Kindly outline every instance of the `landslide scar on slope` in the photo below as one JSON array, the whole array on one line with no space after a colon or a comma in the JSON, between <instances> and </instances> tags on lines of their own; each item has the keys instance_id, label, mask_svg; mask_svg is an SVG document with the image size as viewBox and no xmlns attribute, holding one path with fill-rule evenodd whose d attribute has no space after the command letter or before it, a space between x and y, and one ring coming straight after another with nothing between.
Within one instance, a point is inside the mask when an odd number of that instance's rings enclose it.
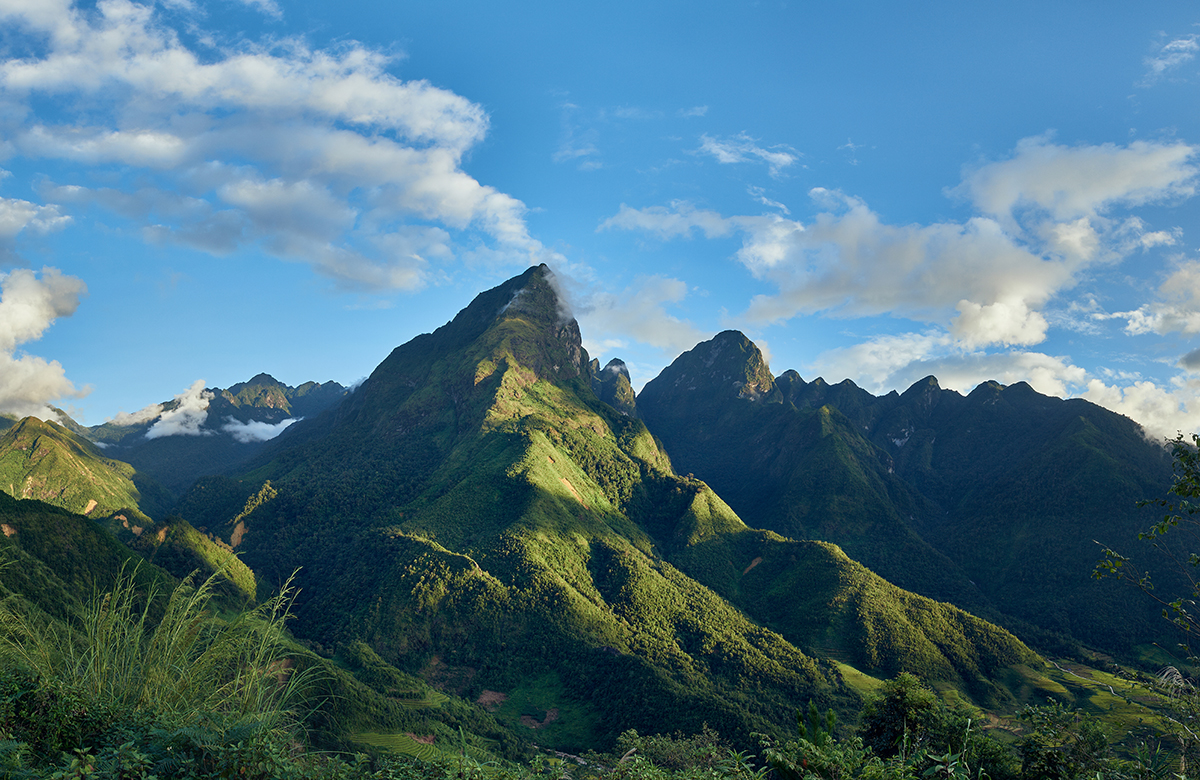
<instances>
[{"instance_id":1,"label":"landslide scar on slope","mask_svg":"<svg viewBox=\"0 0 1200 780\"><path fill-rule=\"evenodd\" d=\"M591 509L582 499L580 495L570 481L564 477L561 478L562 483L566 486L577 501L586 509Z\"/></svg>"}]
</instances>

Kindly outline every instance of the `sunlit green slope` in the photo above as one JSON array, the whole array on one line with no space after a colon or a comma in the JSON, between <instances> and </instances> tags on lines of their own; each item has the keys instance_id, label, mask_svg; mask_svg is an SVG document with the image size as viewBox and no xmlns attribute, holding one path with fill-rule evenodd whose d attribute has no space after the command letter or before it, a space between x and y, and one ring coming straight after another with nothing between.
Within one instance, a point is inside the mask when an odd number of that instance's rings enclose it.
<instances>
[{"instance_id":1,"label":"sunlit green slope","mask_svg":"<svg viewBox=\"0 0 1200 780\"><path fill-rule=\"evenodd\" d=\"M0 490L16 498L32 498L92 517L103 517L119 510L129 510L159 516L169 505L170 498L154 481L140 475L127 463L107 457L91 442L58 424L30 417L17 422L0 436Z\"/></svg>"}]
</instances>

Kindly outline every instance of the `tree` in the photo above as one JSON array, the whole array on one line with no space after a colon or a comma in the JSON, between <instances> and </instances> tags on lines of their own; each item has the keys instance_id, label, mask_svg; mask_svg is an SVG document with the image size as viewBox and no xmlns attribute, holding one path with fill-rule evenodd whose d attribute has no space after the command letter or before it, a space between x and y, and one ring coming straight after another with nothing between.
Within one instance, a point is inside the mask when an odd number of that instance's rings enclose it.
<instances>
[{"instance_id":1,"label":"tree","mask_svg":"<svg viewBox=\"0 0 1200 780\"><path fill-rule=\"evenodd\" d=\"M1196 610L1196 603L1200 596L1200 554L1193 552L1200 544L1200 485L1200 435L1192 434L1189 442L1181 432L1170 444L1174 463L1174 481L1166 497L1149 499L1139 502L1139 506L1158 507L1165 510L1163 517L1149 529L1138 534L1138 539L1147 541L1166 558L1171 573L1182 578L1187 595L1164 595L1156 592L1150 571L1134 564L1130 558L1106 546L1093 574L1097 579L1109 576L1132 583L1163 607L1163 615L1184 631L1187 637L1200 637L1200 615Z\"/></svg>"},{"instance_id":2,"label":"tree","mask_svg":"<svg viewBox=\"0 0 1200 780\"><path fill-rule=\"evenodd\" d=\"M1104 558L1099 561L1093 574L1096 578L1111 577L1131 583L1161 606L1163 617L1176 625L1184 634L1188 656L1193 656L1186 642L1200 636L1200 611L1196 607L1200 594L1200 553L1195 552L1200 546L1200 435L1193 433L1188 439L1181 433L1170 443L1174 468L1174 480L1167 496L1139 502L1139 506L1157 507L1164 511L1162 518L1149 529L1138 534L1138 539L1147 542L1164 557L1170 575L1179 577L1183 595L1157 593L1151 571L1134 564L1130 558L1108 547L1103 547ZM1168 702L1164 718L1179 746L1179 771L1184 773L1191 754L1200 742L1200 696L1194 683L1185 677L1173 666L1162 671L1153 686Z\"/></svg>"}]
</instances>

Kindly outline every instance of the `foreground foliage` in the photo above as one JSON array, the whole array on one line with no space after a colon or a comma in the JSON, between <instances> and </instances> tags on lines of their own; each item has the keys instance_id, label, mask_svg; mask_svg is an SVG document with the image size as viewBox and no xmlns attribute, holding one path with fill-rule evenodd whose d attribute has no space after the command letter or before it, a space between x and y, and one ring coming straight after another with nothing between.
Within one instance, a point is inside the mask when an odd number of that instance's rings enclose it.
<instances>
[{"instance_id":1,"label":"foreground foliage","mask_svg":"<svg viewBox=\"0 0 1200 780\"><path fill-rule=\"evenodd\" d=\"M112 592L96 596L73 622L57 621L11 597L0 604L0 777L25 780L75 778L222 778L328 780L762 780L771 773L780 780L840 779L901 780L935 777L1011 780L1098 778L1117 780L1182 776L1178 756L1148 744L1120 758L1109 735L1093 717L1054 702L1025 710L1026 732L1014 750L984 735L967 710L948 706L916 677L904 673L886 683L864 703L855 729L840 728L832 708L822 713L815 702L797 716L796 738L784 741L760 734L761 756L738 752L707 726L694 735L619 735L613 753L578 757L555 753L517 764L478 752L460 729L456 747L431 752L424 758L319 753L306 744L302 721L324 681L294 667L285 630L291 594L289 587L257 609L223 619L210 611L214 577L198 585L186 581L173 590L158 616L155 593L137 588L135 577L122 574ZM367 646L348 647L346 658L368 681L391 689L412 684L382 663ZM1194 695L1180 689L1179 701L1193 701Z\"/></svg>"},{"instance_id":2,"label":"foreground foliage","mask_svg":"<svg viewBox=\"0 0 1200 780\"><path fill-rule=\"evenodd\" d=\"M74 622L57 621L11 597L0 604L0 765L8 776L86 776L99 772L124 777L212 776L247 775L246 768L257 768L260 776L272 776L297 738L301 703L311 674L295 669L283 655L285 623L292 594L290 587L255 609L222 619L208 612L216 575L197 585L187 581L175 588L160 611L156 592L140 590L133 575L122 575L111 592L95 597Z\"/></svg>"}]
</instances>

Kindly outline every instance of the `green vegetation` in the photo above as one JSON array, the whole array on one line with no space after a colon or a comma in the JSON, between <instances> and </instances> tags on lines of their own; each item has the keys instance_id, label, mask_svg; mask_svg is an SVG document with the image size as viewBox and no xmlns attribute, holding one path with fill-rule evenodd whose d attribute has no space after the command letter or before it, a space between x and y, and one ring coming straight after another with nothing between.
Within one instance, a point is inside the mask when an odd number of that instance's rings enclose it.
<instances>
[{"instance_id":1,"label":"green vegetation","mask_svg":"<svg viewBox=\"0 0 1200 780\"><path fill-rule=\"evenodd\" d=\"M290 595L288 590L257 608L223 621L207 614L213 580L194 586L186 581L171 593L158 620L153 617L156 593L142 591L132 576L120 575L111 591L87 603L77 621L49 621L9 600L0 604L0 682L6 694L0 709L0 725L5 741L3 761L10 774L54 767L63 755L96 767L107 766L122 774L132 769L146 774L180 774L181 765L197 775L241 772L293 740L299 716L295 710L310 674L294 668L282 655L283 627Z\"/></svg>"},{"instance_id":2,"label":"green vegetation","mask_svg":"<svg viewBox=\"0 0 1200 780\"><path fill-rule=\"evenodd\" d=\"M215 577L214 590L222 596L231 599L231 604L241 606L257 597L257 584L253 573L235 554L229 546L202 533L179 516L170 516L160 523L150 523L144 526L119 514L107 520L105 525L115 537L150 562L160 567L179 579L184 579L195 574L204 578Z\"/></svg>"},{"instance_id":3,"label":"green vegetation","mask_svg":"<svg viewBox=\"0 0 1200 780\"><path fill-rule=\"evenodd\" d=\"M1096 584L1086 576L1095 559L1094 538L1113 544L1131 538L1154 518L1136 502L1147 495L1161 495L1170 484L1170 462L1163 449L1146 440L1136 423L1080 399L1063 400L1040 395L1022 382L1008 387L985 382L967 396L941 389L931 376L903 393L876 397L846 381L832 386L819 379L807 383L792 371L773 379L760 352L744 335L730 331L685 353L646 386L637 399L637 411L662 442L676 467L706 481L750 525L794 538L832 542L872 571L901 588L954 605L1004 627L1043 652L1078 656L1084 644L1135 659L1134 645L1156 641L1171 647L1178 641L1152 605L1113 583ZM1150 556L1169 592L1184 592L1187 582L1166 571L1166 556Z\"/></svg>"},{"instance_id":4,"label":"green vegetation","mask_svg":"<svg viewBox=\"0 0 1200 780\"><path fill-rule=\"evenodd\" d=\"M147 477L138 474L130 464L104 456L98 448L88 440L53 422L46 422L30 417L19 421L0 436L0 490L16 498L34 498L89 517L104 517L122 511L144 521L148 515L158 515L169 506L170 498L164 489Z\"/></svg>"},{"instance_id":5,"label":"green vegetation","mask_svg":"<svg viewBox=\"0 0 1200 780\"><path fill-rule=\"evenodd\" d=\"M546 778L727 778L890 777L1148 776L1155 735L1165 735L1175 756L1191 755L1181 736L1190 689L1126 673L1078 646L1077 618L1009 609L1025 587L1049 610L1050 596L1013 574L1028 563L1004 555L1001 538L1028 552L1064 503L1049 492L1103 480L1122 467L1128 429L1083 407L1046 404L1030 390L987 385L966 400L928 383L879 400L849 384L806 383L793 373L774 380L753 343L731 332L681 358L670 383L646 394L647 417L689 475L680 477L647 424L618 363L599 371L560 306L547 268L534 268L478 298L446 326L397 348L337 410L303 425L233 475L202 478L158 523L128 507L88 518L40 502L0 497L1 547L14 563L0 570L6 651L0 673L0 774L11 775ZM221 458L224 444L168 439L130 446L179 485ZM211 413L290 415L299 397L265 375L217 394ZM1082 502L1092 510L1154 480L1155 463L1150 457ZM1047 663L1013 634L964 610L967 606L1073 658ZM970 448L975 425L1004 458L1047 473L1044 480ZM1014 422L1031 415L1054 429L1042 444ZM1058 536L1043 546L1071 564L1073 552ZM73 433L47 428L41 439L71 445ZM1073 595L1073 580L1056 572L1043 578ZM1124 626L1113 643L1152 639ZM1090 613L1124 604L1106 591ZM734 510L743 508L770 531L748 527ZM553 752L530 759L533 743Z\"/></svg>"},{"instance_id":6,"label":"green vegetation","mask_svg":"<svg viewBox=\"0 0 1200 780\"><path fill-rule=\"evenodd\" d=\"M205 480L179 507L194 525L226 530L234 519L246 529L237 548L263 588L300 567L295 632L324 648L368 644L386 664L475 700L487 690L509 697L494 715L517 732L567 751L611 744L625 729L661 729L698 730L706 721L743 747L752 745L754 732L771 732L809 697L843 709L854 705L831 665L817 662L669 564L660 554L681 529L685 540L698 540L742 523L701 483L676 477L644 424L596 398L575 323L562 321L545 269L532 269L525 276L481 295L447 326L398 348L339 410L337 424L231 481ZM276 495L265 502L252 500L268 480ZM403 733L363 727L358 733Z\"/></svg>"}]
</instances>

